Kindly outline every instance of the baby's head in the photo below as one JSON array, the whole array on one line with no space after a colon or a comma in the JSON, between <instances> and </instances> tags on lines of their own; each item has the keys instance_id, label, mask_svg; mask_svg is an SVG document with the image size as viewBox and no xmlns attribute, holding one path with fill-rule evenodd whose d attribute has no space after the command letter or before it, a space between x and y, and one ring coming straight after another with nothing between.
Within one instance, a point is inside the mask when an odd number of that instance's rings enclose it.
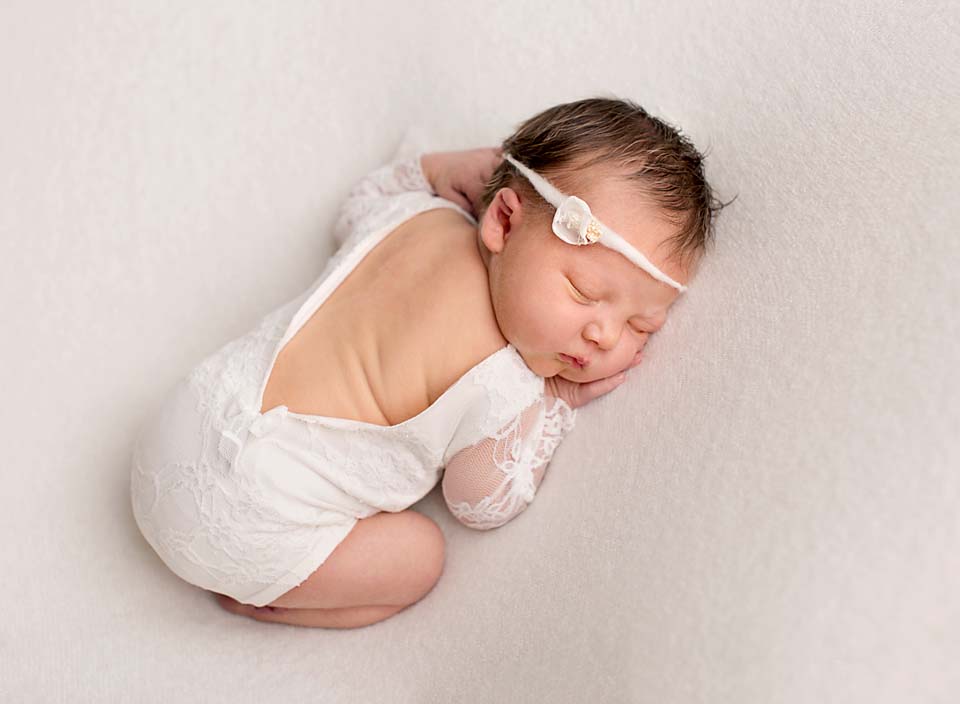
<instances>
[{"instance_id":1,"label":"baby's head","mask_svg":"<svg viewBox=\"0 0 960 704\"><path fill-rule=\"evenodd\" d=\"M479 246L488 270L492 302L500 329L533 371L545 377L559 376L582 383L612 375L631 366L649 339L665 322L668 310L681 291L657 278L618 251L598 243L578 247L561 240L551 229L556 207L546 200L514 165L504 159L488 181L479 205ZM702 171L702 156L685 137L635 104L624 100L593 98L555 106L527 120L502 145L504 151L564 193L585 200L593 216L635 248L658 270L676 284L687 286L713 237L713 218L725 204L716 201ZM563 355L586 359L585 367L565 360Z\"/></svg>"}]
</instances>

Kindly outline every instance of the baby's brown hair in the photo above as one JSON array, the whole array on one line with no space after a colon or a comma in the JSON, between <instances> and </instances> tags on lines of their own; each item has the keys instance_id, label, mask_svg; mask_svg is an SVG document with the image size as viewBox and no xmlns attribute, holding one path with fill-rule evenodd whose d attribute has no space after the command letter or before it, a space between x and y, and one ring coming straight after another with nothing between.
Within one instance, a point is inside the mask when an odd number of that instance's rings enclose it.
<instances>
[{"instance_id":1,"label":"baby's brown hair","mask_svg":"<svg viewBox=\"0 0 960 704\"><path fill-rule=\"evenodd\" d=\"M574 194L585 170L594 165L608 165L622 172L627 180L636 182L640 193L666 212L668 218L679 227L678 233L667 240L671 247L668 257L684 266L702 256L714 235L714 218L721 209L732 202L722 203L715 198L703 171L703 156L679 130L648 114L642 107L628 100L596 97L558 105L547 109L521 123L517 130L502 143L503 151L543 176L565 193ZM509 187L527 198L535 213L552 216L554 209L508 161L502 160L483 190L479 210L481 217L500 188Z\"/></svg>"}]
</instances>

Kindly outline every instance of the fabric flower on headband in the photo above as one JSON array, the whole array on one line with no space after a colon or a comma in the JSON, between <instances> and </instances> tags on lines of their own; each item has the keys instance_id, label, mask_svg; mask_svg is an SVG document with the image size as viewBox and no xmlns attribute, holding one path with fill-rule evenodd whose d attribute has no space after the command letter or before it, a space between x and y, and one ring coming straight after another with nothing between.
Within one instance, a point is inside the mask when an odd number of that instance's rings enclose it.
<instances>
[{"instance_id":1,"label":"fabric flower on headband","mask_svg":"<svg viewBox=\"0 0 960 704\"><path fill-rule=\"evenodd\" d=\"M552 226L555 233L562 239L571 244L580 245L594 243L601 238L602 232L594 219L587 203L576 196L567 196L556 210Z\"/></svg>"},{"instance_id":2,"label":"fabric flower on headband","mask_svg":"<svg viewBox=\"0 0 960 704\"><path fill-rule=\"evenodd\" d=\"M681 293L688 289L662 272L639 251L619 235L594 217L587 203L576 196L564 194L544 178L519 162L509 154L505 153L504 158L516 167L528 180L541 196L556 208L552 224L553 233L566 243L579 246L599 243L618 252L659 281L674 287Z\"/></svg>"}]
</instances>

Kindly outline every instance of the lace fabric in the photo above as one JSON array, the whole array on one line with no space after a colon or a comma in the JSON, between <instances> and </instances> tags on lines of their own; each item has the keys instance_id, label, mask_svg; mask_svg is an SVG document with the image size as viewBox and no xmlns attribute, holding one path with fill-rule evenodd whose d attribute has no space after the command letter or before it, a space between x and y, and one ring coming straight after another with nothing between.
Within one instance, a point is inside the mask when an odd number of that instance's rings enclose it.
<instances>
[{"instance_id":1,"label":"lace fabric","mask_svg":"<svg viewBox=\"0 0 960 704\"><path fill-rule=\"evenodd\" d=\"M575 424L576 411L560 398L544 397L537 401L493 435L458 453L447 465L442 482L442 492L449 510L463 524L474 529L485 530L502 526L523 511L532 501L556 448L564 436Z\"/></svg>"},{"instance_id":2,"label":"lace fabric","mask_svg":"<svg viewBox=\"0 0 960 704\"><path fill-rule=\"evenodd\" d=\"M283 405L260 413L259 396L280 345L309 316L375 245L404 221L422 211L440 207L463 209L431 193L418 154L375 170L352 188L338 215L334 233L341 245L309 289L264 317L249 333L229 342L198 364L174 389L157 415L142 428L134 449L131 490L134 513L142 533L167 565L187 582L257 605L264 605L312 574L358 520L380 511L402 511L423 497L441 480L450 511L464 524L479 528L504 524L528 504L562 435L572 427L575 415L563 401L546 401L544 383L509 345L477 364L421 415L394 427L291 413Z\"/></svg>"},{"instance_id":3,"label":"lace fabric","mask_svg":"<svg viewBox=\"0 0 960 704\"><path fill-rule=\"evenodd\" d=\"M420 154L412 157L383 166L369 174L355 185L349 192L336 218L332 233L335 242L342 248L351 235L363 234L371 230L370 220L373 215L377 221L387 212L384 206L389 206L391 211L406 204L402 203L391 197L402 195L408 196L405 200L412 200L410 196L422 198L433 194L432 188L422 171Z\"/></svg>"}]
</instances>

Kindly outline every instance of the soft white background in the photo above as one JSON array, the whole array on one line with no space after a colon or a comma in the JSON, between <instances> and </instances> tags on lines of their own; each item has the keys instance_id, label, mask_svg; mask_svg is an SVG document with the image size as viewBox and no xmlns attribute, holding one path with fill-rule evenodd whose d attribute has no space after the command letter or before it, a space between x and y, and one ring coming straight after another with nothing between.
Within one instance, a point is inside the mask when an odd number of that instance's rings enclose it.
<instances>
[{"instance_id":1,"label":"soft white background","mask_svg":"<svg viewBox=\"0 0 960 704\"><path fill-rule=\"evenodd\" d=\"M891 703L960 701L960 439L960 235L960 82L959 13L951 2L465 2L5 1L0 7L0 292L4 304L2 509L0 521L0 700L12 702L395 702ZM582 410L577 428L560 448L534 505L513 523L487 534L468 530L447 514L437 490L415 507L439 521L449 543L444 577L427 598L388 621L353 631L298 629L237 618L168 572L136 530L128 503L128 465L134 435L176 381L205 356L308 287L331 252L330 225L349 186L390 157L411 126L436 148L492 145L525 118L553 104L594 95L624 96L679 124L707 155L707 172L722 199L739 198L718 220L718 240L698 278L625 386Z\"/></svg>"}]
</instances>

